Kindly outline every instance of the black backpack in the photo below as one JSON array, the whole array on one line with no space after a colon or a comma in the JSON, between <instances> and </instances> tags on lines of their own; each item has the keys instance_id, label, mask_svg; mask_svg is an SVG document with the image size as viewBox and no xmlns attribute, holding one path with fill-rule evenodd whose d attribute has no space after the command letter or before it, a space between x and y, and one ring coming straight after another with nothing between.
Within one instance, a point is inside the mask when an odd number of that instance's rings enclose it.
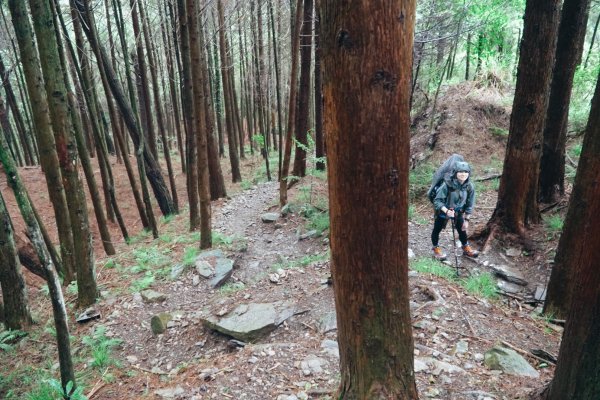
<instances>
[{"instance_id":1,"label":"black backpack","mask_svg":"<svg viewBox=\"0 0 600 400\"><path fill-rule=\"evenodd\" d=\"M440 187L443 183L446 177L450 177L454 170L455 164L458 162L463 162L465 161L463 156L458 154L453 154L437 169L433 176L432 183L429 190L428 189L427 195L431 203L433 203L438 191Z\"/></svg>"}]
</instances>

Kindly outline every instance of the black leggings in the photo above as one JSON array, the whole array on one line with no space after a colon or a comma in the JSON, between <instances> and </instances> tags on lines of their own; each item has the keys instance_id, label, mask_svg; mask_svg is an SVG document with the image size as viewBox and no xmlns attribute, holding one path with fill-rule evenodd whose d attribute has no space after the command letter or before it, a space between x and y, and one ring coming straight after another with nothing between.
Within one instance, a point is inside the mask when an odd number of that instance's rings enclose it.
<instances>
[{"instance_id":1,"label":"black leggings","mask_svg":"<svg viewBox=\"0 0 600 400\"><path fill-rule=\"evenodd\" d=\"M438 247L440 233L446 226L448 222L448 218L445 218L438 214L435 219L433 230L431 236L432 243L434 247ZM461 229L464 221L462 213L457 213L455 219L455 225L458 232L459 238L463 246L468 243L467 232Z\"/></svg>"}]
</instances>

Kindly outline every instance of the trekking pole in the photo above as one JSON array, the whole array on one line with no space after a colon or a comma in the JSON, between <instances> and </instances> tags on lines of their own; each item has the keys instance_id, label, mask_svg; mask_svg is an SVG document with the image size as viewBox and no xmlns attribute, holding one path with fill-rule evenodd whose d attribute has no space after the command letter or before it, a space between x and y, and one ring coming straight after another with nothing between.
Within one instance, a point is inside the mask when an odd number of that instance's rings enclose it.
<instances>
[{"instance_id":1,"label":"trekking pole","mask_svg":"<svg viewBox=\"0 0 600 400\"><path fill-rule=\"evenodd\" d=\"M459 273L458 258L456 252L456 247L455 228L455 218L453 217L451 218L450 218L452 222L452 226L453 244L453 251L455 260L456 276L459 277Z\"/></svg>"}]
</instances>

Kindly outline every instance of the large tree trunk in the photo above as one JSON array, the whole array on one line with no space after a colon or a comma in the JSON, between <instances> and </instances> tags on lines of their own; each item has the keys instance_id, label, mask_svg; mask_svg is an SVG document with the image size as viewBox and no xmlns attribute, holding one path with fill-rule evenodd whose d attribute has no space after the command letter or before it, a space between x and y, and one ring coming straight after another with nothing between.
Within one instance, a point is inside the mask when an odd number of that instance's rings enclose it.
<instances>
[{"instance_id":1,"label":"large tree trunk","mask_svg":"<svg viewBox=\"0 0 600 400\"><path fill-rule=\"evenodd\" d=\"M555 61L549 100L543 137L543 148L540 164L539 199L542 203L556 201L564 194L565 156L565 148L567 132L568 113L575 70L581 59L589 11L590 0L565 0L561 14L561 20L558 33Z\"/></svg>"},{"instance_id":2,"label":"large tree trunk","mask_svg":"<svg viewBox=\"0 0 600 400\"><path fill-rule=\"evenodd\" d=\"M569 271L568 298L564 300L568 313L554 378L545 399L550 400L562 400L567 399L590 400L597 399L600 392L600 370L597 365L600 355L600 277L598 271L598 261L600 257L600 171L600 79L598 81L593 100L567 217L557 252L557 263L552 270L551 282L560 277L553 272L558 266Z\"/></svg>"},{"instance_id":3,"label":"large tree trunk","mask_svg":"<svg viewBox=\"0 0 600 400\"><path fill-rule=\"evenodd\" d=\"M329 165L328 169L330 202L332 271L337 314L340 355L341 383L336 399L418 399L413 368L413 343L409 305L408 266L408 230L407 226L409 155L409 105L415 9L415 0L384 2L369 0L354 2L352 7L346 7L345 2L323 0L321 4L322 26L324 103Z\"/></svg>"},{"instance_id":4,"label":"large tree trunk","mask_svg":"<svg viewBox=\"0 0 600 400\"><path fill-rule=\"evenodd\" d=\"M549 89L560 9L558 0L528 0L525 11L523 39L521 43L521 54L528 55L519 59L518 75L510 124L510 130L496 208L488 224L491 230L498 225L510 232L525 236L525 225L529 223L537 223L540 219L537 200L538 176L542 145L542 135L548 102Z\"/></svg>"},{"instance_id":5,"label":"large tree trunk","mask_svg":"<svg viewBox=\"0 0 600 400\"><path fill-rule=\"evenodd\" d=\"M309 113L310 83L311 58L312 46L312 32L313 4L313 0L304 0L303 13L303 18L300 42L300 78L298 98L298 108L295 137L297 142L295 149L295 155L292 175L303 178L306 174L306 159L307 153L305 149L308 145Z\"/></svg>"}]
</instances>

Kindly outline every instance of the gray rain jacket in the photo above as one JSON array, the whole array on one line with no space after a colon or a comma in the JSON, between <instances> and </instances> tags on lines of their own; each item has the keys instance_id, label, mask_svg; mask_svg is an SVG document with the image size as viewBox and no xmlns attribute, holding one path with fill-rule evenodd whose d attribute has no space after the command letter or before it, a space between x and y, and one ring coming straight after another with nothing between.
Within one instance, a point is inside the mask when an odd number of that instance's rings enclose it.
<instances>
[{"instance_id":1,"label":"gray rain jacket","mask_svg":"<svg viewBox=\"0 0 600 400\"><path fill-rule=\"evenodd\" d=\"M443 206L450 209L452 208L459 213L472 214L475 201L475 189L470 180L470 175L465 182L461 184L456 177L456 171L454 171L452 175L444 180L444 182L439 188L437 192L433 203L436 213L440 215L441 217L446 218L445 214L440 211Z\"/></svg>"}]
</instances>

